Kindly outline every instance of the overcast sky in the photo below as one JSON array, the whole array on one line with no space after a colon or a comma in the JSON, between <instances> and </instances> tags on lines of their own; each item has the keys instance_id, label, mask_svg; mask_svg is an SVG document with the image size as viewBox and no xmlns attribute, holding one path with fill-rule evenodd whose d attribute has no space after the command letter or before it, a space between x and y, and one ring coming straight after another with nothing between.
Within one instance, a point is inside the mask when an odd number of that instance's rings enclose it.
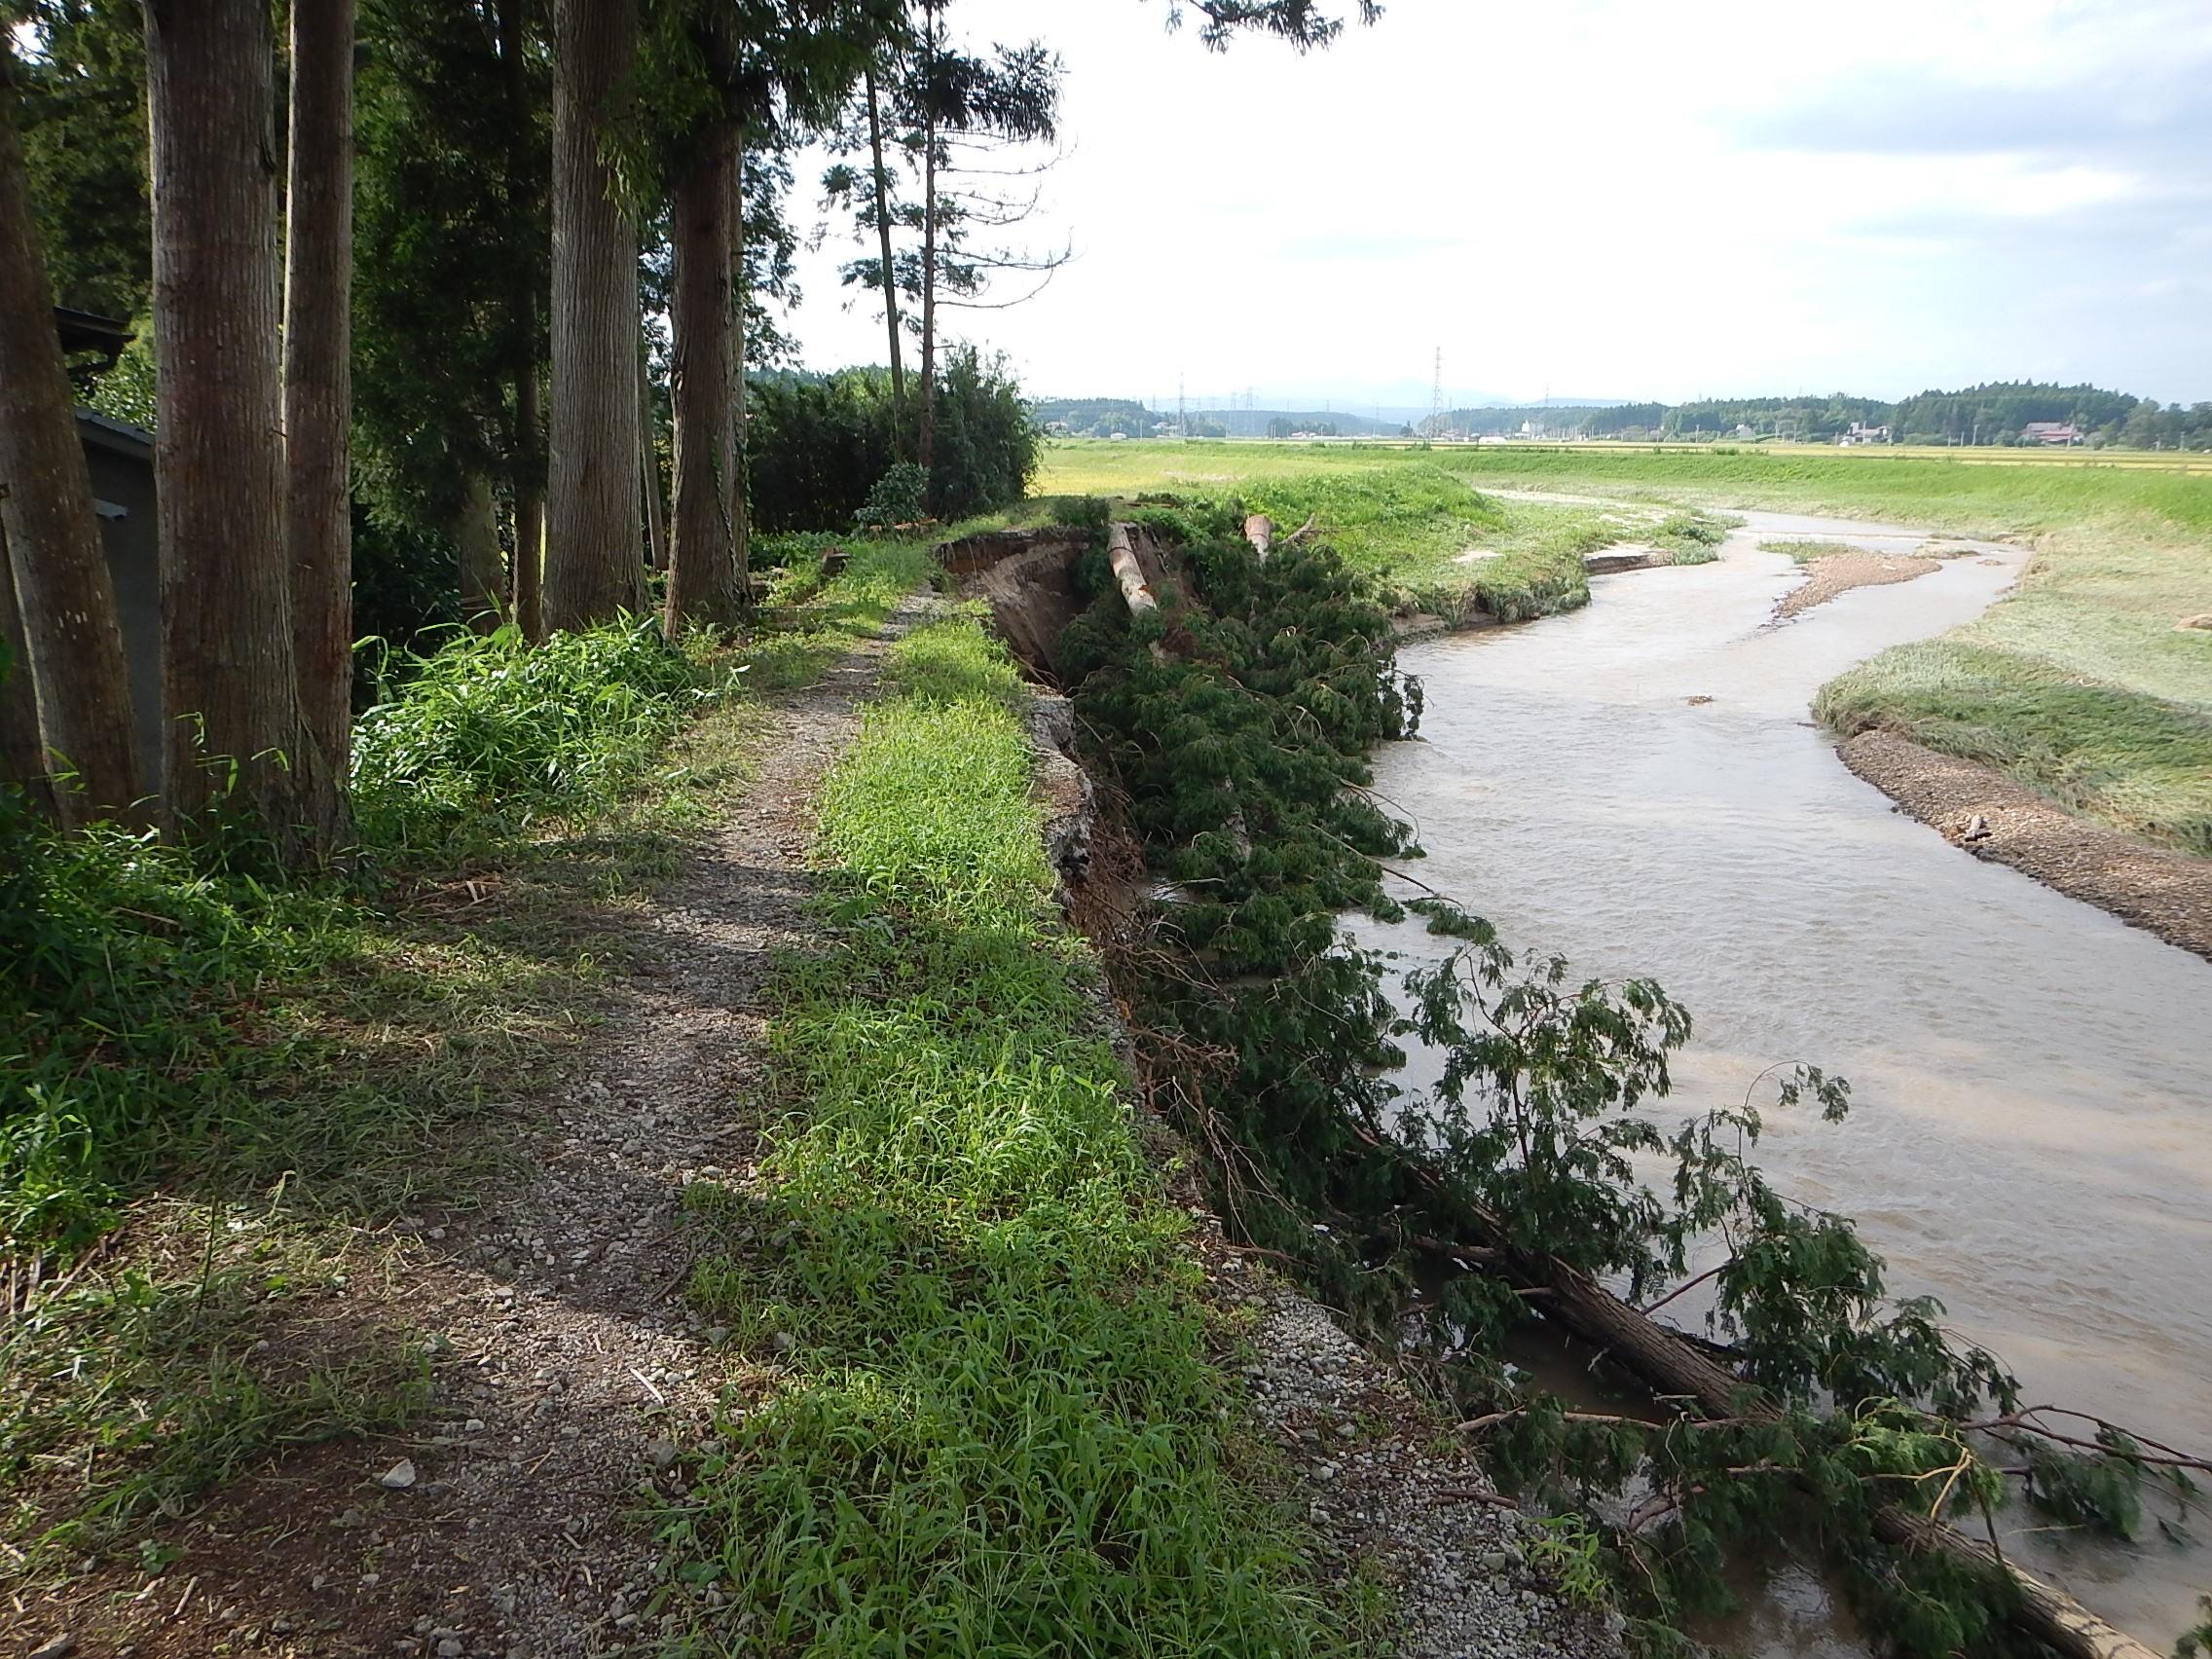
<instances>
[{"instance_id":1,"label":"overcast sky","mask_svg":"<svg viewBox=\"0 0 2212 1659\"><path fill-rule=\"evenodd\" d=\"M1037 301L1016 311L952 313L952 330L1007 350L1033 392L1144 397L1218 400L1255 388L1261 407L1321 400L1425 404L1437 348L1452 397L1665 397L1845 389L1884 396L1997 379L2085 380L2167 400L2212 399L2212 0L1853 0L1824 6L1728 0L1389 0L1383 20L1306 58L1255 37L1217 56L1163 27L1164 0L959 0L950 13L976 43L1043 37L1065 57L1067 158L1050 176L1038 243L1072 240L1077 257ZM795 320L811 365L883 360L881 315L838 288L833 266L853 248L835 238L802 266L807 300ZM812 219L820 161L808 160L794 205Z\"/></svg>"}]
</instances>

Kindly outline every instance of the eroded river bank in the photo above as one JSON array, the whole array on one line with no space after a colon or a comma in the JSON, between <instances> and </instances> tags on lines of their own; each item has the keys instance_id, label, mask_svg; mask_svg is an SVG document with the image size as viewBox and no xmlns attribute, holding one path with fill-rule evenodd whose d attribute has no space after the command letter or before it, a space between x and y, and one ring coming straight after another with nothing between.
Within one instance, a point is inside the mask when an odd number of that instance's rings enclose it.
<instances>
[{"instance_id":1,"label":"eroded river bank","mask_svg":"<svg viewBox=\"0 0 2212 1659\"><path fill-rule=\"evenodd\" d=\"M1524 627L1409 644L1401 661L1428 686L1422 740L1376 756L1376 789L1419 828L1425 882L1473 903L1514 945L1565 953L1581 976L1653 975L1697 1015L1697 1036L1677 1069L1676 1110L1736 1099L1767 1065L1808 1059L1851 1078L1857 1105L1845 1125L1773 1114L1760 1160L1784 1192L1853 1217L1889 1263L1893 1292L1939 1296L1960 1333L1996 1350L2037 1400L2082 1406L2181 1446L2212 1444L2212 1099L2197 1051L2212 1021L2212 966L2002 866L1968 858L1847 770L1806 711L1819 684L1880 649L1968 621L2015 579L2024 552L1991 547L1902 583L1855 589L1778 626L1772 613L1799 572L1758 541L1796 536L1850 540L1884 552L1919 538L1909 528L1754 512L1712 565L1601 577L1597 604ZM2015 1508L2004 1545L2121 1627L2160 1646L2186 1627L2212 1560L2159 1538L2125 1549L2064 1537ZM1769 1598L1740 1639L1767 1653L1849 1653L1813 1596ZM1419 964L1437 953L1420 930L1361 925L1361 940Z\"/></svg>"}]
</instances>

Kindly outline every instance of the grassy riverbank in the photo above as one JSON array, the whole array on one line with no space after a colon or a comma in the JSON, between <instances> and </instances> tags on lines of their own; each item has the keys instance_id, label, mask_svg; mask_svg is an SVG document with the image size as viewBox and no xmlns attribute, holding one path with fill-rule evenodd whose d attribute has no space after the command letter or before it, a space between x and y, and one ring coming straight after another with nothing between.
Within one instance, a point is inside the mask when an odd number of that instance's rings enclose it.
<instances>
[{"instance_id":1,"label":"grassy riverbank","mask_svg":"<svg viewBox=\"0 0 2212 1659\"><path fill-rule=\"evenodd\" d=\"M1289 535L1309 520L1353 570L1375 578L1399 606L1459 620L1479 612L1510 622L1575 608L1589 601L1586 557L1622 541L1649 544L1657 559L1688 564L1705 560L1718 535L1714 522L1703 514L1506 499L1484 493L1419 451L1312 452L1286 446L1062 444L1051 450L1040 488L1053 495L1171 496L1232 500L1275 519L1278 535Z\"/></svg>"},{"instance_id":2,"label":"grassy riverbank","mask_svg":"<svg viewBox=\"0 0 2212 1659\"><path fill-rule=\"evenodd\" d=\"M776 1367L756 1410L724 1422L689 1502L664 1530L684 1577L721 1578L730 1603L699 1613L701 1638L734 1620L756 1641L808 1653L1122 1651L1260 1655L1313 1651L1322 1621L1297 1585L1287 1531L1232 1473L1239 1449L1195 1267L1176 1243L1186 1227L1140 1152L1089 967L1053 913L1014 670L1003 650L964 616L925 627L896 648L889 686L821 795L820 853L831 867L833 928L826 953L786 965L772 1041L789 1108L765 1154L766 1180L748 1193L692 1189L723 1250L695 1271L693 1304Z\"/></svg>"},{"instance_id":3,"label":"grassy riverbank","mask_svg":"<svg viewBox=\"0 0 2212 1659\"><path fill-rule=\"evenodd\" d=\"M2158 843L2212 856L2212 632L2176 627L2186 618L2212 613L2212 477L2142 458L2127 465L2043 463L1818 450L1483 447L1419 450L1358 446L1060 443L1049 451L1039 488L1049 490L1307 492L1319 505L1361 519L1351 538L1365 569L1419 578L1436 570L1438 535L1365 511L1365 499L1404 497L1399 475L1421 478L1423 496L1447 498L1440 477L1481 489L1547 492L1711 509L1748 507L1867 518L1963 535L2027 539L2038 554L2017 591L1975 621L1940 639L1892 650L1825 687L1817 710L1841 731L1889 728L1929 747L1992 765L2056 801ZM1557 555L1539 567L1570 583Z\"/></svg>"}]
</instances>

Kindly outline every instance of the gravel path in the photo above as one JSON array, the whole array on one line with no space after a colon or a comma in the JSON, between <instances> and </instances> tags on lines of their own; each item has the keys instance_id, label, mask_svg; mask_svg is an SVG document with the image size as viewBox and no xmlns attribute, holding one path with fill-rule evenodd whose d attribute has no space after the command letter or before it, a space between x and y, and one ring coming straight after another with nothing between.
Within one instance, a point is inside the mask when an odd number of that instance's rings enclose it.
<instances>
[{"instance_id":1,"label":"gravel path","mask_svg":"<svg viewBox=\"0 0 2212 1659\"><path fill-rule=\"evenodd\" d=\"M1244 1376L1260 1419L1289 1455L1309 1493L1309 1515L1342 1573L1364 1566L1388 1586L1398 1624L1395 1637L1397 1659L1621 1659L1618 1616L1566 1606L1529 1564L1533 1522L1498 1496L1470 1455L1438 1449L1452 1444L1452 1425L1341 1328L1330 1313L1258 1268L1231 1254L1208 1264L1217 1287L1260 1315Z\"/></svg>"},{"instance_id":2,"label":"gravel path","mask_svg":"<svg viewBox=\"0 0 2212 1659\"><path fill-rule=\"evenodd\" d=\"M1867 731L1847 739L1838 750L1849 769L1891 796L1901 810L1980 858L2006 864L2070 897L2098 906L2184 949L2212 961L2212 861L2153 847L2121 832L2075 816L1985 765L1932 751L1891 732Z\"/></svg>"}]
</instances>

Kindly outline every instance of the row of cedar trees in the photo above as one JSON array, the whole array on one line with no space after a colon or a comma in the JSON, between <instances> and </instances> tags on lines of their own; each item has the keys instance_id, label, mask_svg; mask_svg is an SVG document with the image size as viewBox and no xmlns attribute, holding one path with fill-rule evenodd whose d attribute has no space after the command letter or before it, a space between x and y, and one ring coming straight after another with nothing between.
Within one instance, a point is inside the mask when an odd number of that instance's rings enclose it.
<instances>
[{"instance_id":1,"label":"row of cedar trees","mask_svg":"<svg viewBox=\"0 0 2212 1659\"><path fill-rule=\"evenodd\" d=\"M0 644L32 669L0 682L0 765L64 822L155 820L173 832L229 823L263 838L283 865L311 867L344 849L351 704L350 326L354 0L292 0L280 267L272 9L264 0L145 0L165 729L168 735L159 783L138 776L123 653L14 119L18 67L0 31L0 529L15 568L0 570ZM734 621L747 602L738 462L740 298L731 279L741 203L741 110L773 96L815 103L915 37L906 0L554 0L546 485L515 492L513 615L531 638L642 609L637 287L640 217L649 195L671 213L674 476L666 599L667 628ZM1338 30L1311 0L1192 0L1209 46L1247 26L1313 46ZM645 5L656 32L684 46L689 82L646 109L637 86ZM520 101L525 0L495 0L499 51ZM518 428L537 425L535 367L514 387ZM67 756L70 788L47 782L47 755ZM674 163L648 187L642 156L655 149ZM918 0L929 40L947 0ZM534 315L538 297L520 280L517 314ZM534 157L503 159L518 182Z\"/></svg>"},{"instance_id":2,"label":"row of cedar trees","mask_svg":"<svg viewBox=\"0 0 2212 1659\"><path fill-rule=\"evenodd\" d=\"M228 818L263 834L286 865L322 862L344 846L352 681L350 432L354 0L292 0L280 293L273 26L265 0L146 0L145 40L152 221L164 711L168 739L158 792L140 774L131 742L125 662L11 108L0 120L0 475L8 483L0 522L16 557L1 585L12 656L32 664L5 688L6 769L64 821L157 816L173 829ZM637 292L640 190L617 166L634 135L640 0L559 0L553 11L549 410L545 489L516 498L513 614L532 637L642 609ZM666 627L735 622L745 604L743 498L737 487L738 320L731 270L741 199L736 42L746 8L697 1L683 19L706 83L666 197L671 210L674 475L666 594ZM903 6L859 0L814 8L851 41L852 73L902 21ZM522 0L499 0L499 49L515 79L522 77ZM535 369L517 377L518 425L537 425ZM18 66L0 39L0 100L13 105ZM71 787L55 790L43 777L47 753L67 756Z\"/></svg>"}]
</instances>

